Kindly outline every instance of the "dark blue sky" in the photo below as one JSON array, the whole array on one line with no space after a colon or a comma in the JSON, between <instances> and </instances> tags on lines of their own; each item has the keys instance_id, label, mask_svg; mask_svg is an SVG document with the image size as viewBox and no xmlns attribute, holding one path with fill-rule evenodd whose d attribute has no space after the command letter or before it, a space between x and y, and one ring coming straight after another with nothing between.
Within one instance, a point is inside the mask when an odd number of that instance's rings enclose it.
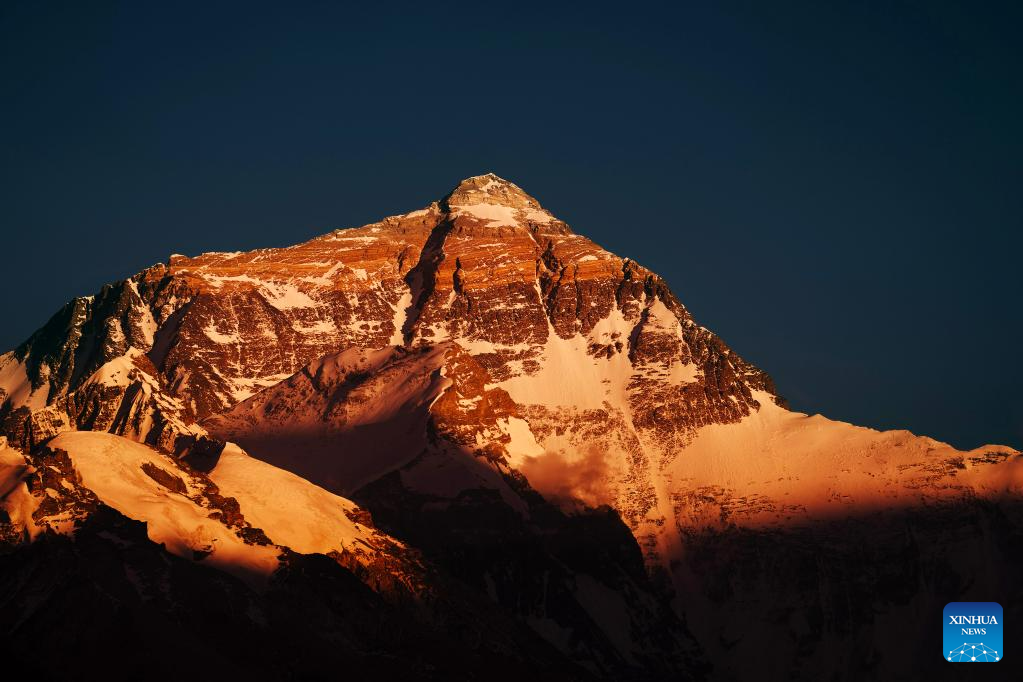
<instances>
[{"instance_id":1,"label":"dark blue sky","mask_svg":"<svg viewBox=\"0 0 1023 682\"><path fill-rule=\"evenodd\" d=\"M466 176L492 171L516 182L581 233L661 273L700 321L773 376L795 408L874 427L903 427L966 447L994 441L1023 446L1021 229L1023 225L1023 13L1019 2L746 2L538 6L509 2L347 8L338 3L7 3L0 4L0 114L4 292L0 298L0 347L14 347L68 299L177 253L290 244L337 227L354 226L426 204Z\"/></svg>"}]
</instances>

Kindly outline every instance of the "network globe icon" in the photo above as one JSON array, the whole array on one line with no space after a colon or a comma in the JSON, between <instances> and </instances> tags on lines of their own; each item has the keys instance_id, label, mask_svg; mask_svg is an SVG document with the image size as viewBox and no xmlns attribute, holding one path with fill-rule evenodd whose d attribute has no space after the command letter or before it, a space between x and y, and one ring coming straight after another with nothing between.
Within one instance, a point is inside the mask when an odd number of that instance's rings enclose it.
<instances>
[{"instance_id":1,"label":"network globe icon","mask_svg":"<svg viewBox=\"0 0 1023 682\"><path fill-rule=\"evenodd\" d=\"M1004 611L998 602L950 602L945 605L942 616L942 658L949 663L986 663L1000 662L1004 657Z\"/></svg>"},{"instance_id":2,"label":"network globe icon","mask_svg":"<svg viewBox=\"0 0 1023 682\"><path fill-rule=\"evenodd\" d=\"M952 662L996 662L1000 660L1000 655L998 651L980 642L976 643L965 643L948 651L946 659Z\"/></svg>"}]
</instances>

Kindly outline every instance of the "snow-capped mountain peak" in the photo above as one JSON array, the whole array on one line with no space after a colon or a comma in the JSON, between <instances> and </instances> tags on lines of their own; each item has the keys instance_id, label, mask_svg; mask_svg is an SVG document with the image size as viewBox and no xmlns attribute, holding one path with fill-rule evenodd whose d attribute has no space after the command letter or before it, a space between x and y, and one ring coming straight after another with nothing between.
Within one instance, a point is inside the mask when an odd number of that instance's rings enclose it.
<instances>
[{"instance_id":1,"label":"snow-capped mountain peak","mask_svg":"<svg viewBox=\"0 0 1023 682\"><path fill-rule=\"evenodd\" d=\"M430 206L357 228L336 230L291 247L179 256L68 304L17 350L0 356L0 426L9 442L0 463L5 508L0 538L15 544L55 532L78 532L106 507L148 526L147 537L178 557L278 578L297 566L296 553L325 554L380 593L442 603L456 594L460 616L482 613L471 601L481 597L551 646L551 651L599 676L656 678L700 669L683 617L720 668L741 679L763 640L787 653L773 677L801 665L814 678L826 656L805 643L827 644L831 626L873 637L872 614L903 607L897 596L860 615L832 611L814 616L819 632L798 619L773 627L811 594L843 605L887 598L883 573L858 594L846 596L841 567L874 563L857 549L889 538L876 552L914 561L922 576L949 572L918 549L903 551L900 538L931 535L929 520L945 513L975 516L993 537L962 541L980 556L1005 539L989 514L1012 519L1021 488L1019 452L999 445L964 451L906 432L880 432L786 410L770 378L698 323L658 275L576 234L512 182L489 173L469 178ZM736 602L755 612L747 618L728 611ZM987 572L991 590L1010 579Z\"/></svg>"},{"instance_id":2,"label":"snow-capped mountain peak","mask_svg":"<svg viewBox=\"0 0 1023 682\"><path fill-rule=\"evenodd\" d=\"M458 218L481 221L486 227L532 227L549 226L553 223L563 224L541 206L537 200L527 194L518 186L491 173L468 178L460 182L454 190L441 200L440 205L448 210L453 220Z\"/></svg>"}]
</instances>

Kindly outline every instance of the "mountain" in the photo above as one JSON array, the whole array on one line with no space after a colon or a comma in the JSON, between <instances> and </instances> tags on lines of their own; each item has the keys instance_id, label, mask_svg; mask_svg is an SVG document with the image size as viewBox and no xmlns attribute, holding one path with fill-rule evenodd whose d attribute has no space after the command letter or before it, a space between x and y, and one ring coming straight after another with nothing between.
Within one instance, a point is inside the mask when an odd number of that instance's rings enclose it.
<instances>
[{"instance_id":1,"label":"mountain","mask_svg":"<svg viewBox=\"0 0 1023 682\"><path fill-rule=\"evenodd\" d=\"M86 574L95 558L77 548L106 538L104 527L145 523L145 560L168 553L187 575L179 589L232 576L231 598L279 603L281 578L312 562L351 598L371 600L380 616L424 625L404 642L360 630L352 651L383 650L413 665L399 672L410 676L495 674L481 659L500 654L510 671L573 679L755 678L914 679L934 656L926 623L947 601L1000 600L1011 614L1021 611L1020 542L1023 459L1008 446L986 446L967 452L904 431L882 432L789 411L769 378L696 321L659 276L577 234L516 185L490 174L466 179L438 203L359 228L338 230L289 248L179 256L68 304L20 347L0 357L0 423L10 445L3 454L1 535L13 566L68 560ZM0 627L16 636L40 609L18 599L28 586L8 583ZM324 631L353 627L341 611L323 615ZM315 594L326 578L287 587ZM298 616L291 610L266 626L274 631ZM299 660L293 647L276 660ZM104 558L131 567L132 557Z\"/></svg>"}]
</instances>

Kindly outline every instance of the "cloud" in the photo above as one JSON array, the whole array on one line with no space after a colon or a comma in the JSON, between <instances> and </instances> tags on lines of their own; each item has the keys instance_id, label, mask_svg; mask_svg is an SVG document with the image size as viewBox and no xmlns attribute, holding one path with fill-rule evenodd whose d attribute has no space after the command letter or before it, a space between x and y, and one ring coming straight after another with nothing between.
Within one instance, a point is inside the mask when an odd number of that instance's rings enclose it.
<instances>
[{"instance_id":1,"label":"cloud","mask_svg":"<svg viewBox=\"0 0 1023 682\"><path fill-rule=\"evenodd\" d=\"M550 501L568 510L576 508L581 504L591 507L612 503L613 495L609 487L610 473L604 452L597 447L574 453L576 457L571 459L563 453L552 451L536 457L526 457L519 469L526 477L532 486Z\"/></svg>"}]
</instances>

